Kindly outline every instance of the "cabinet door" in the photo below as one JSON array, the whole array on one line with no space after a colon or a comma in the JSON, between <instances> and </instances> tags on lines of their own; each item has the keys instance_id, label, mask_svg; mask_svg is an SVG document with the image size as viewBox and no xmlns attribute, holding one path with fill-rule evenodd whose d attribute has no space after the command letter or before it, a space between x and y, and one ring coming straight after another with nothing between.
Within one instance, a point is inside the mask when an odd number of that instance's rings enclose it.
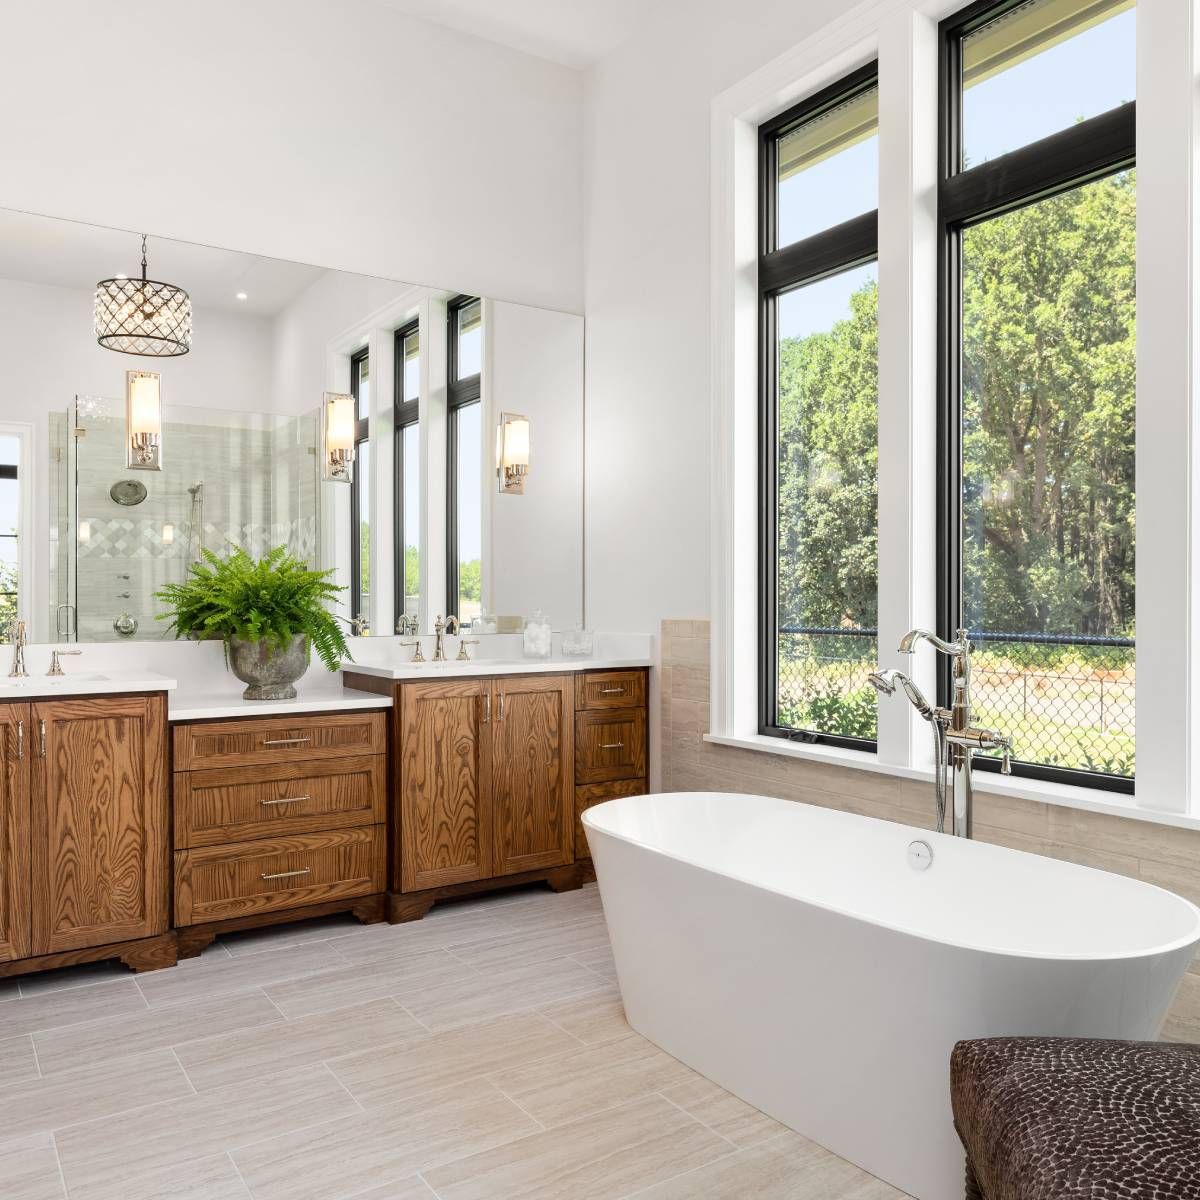
<instances>
[{"instance_id":1,"label":"cabinet door","mask_svg":"<svg viewBox=\"0 0 1200 1200\"><path fill-rule=\"evenodd\" d=\"M510 677L494 681L493 770L494 875L504 875L573 862L574 801L572 772L573 752L573 681L568 676Z\"/></svg>"},{"instance_id":2,"label":"cabinet door","mask_svg":"<svg viewBox=\"0 0 1200 1200\"><path fill-rule=\"evenodd\" d=\"M30 956L29 861L29 801L28 740L30 708L23 704L2 704L0 708L0 962Z\"/></svg>"},{"instance_id":3,"label":"cabinet door","mask_svg":"<svg viewBox=\"0 0 1200 1200\"><path fill-rule=\"evenodd\" d=\"M480 679L405 683L400 690L398 786L400 890L412 891L487 878L491 875L491 739L489 735L491 697Z\"/></svg>"},{"instance_id":4,"label":"cabinet door","mask_svg":"<svg viewBox=\"0 0 1200 1200\"><path fill-rule=\"evenodd\" d=\"M26 754L32 754L31 832L33 954L44 954L156 935L167 930L168 872L165 699L156 695L66 700L33 704Z\"/></svg>"}]
</instances>

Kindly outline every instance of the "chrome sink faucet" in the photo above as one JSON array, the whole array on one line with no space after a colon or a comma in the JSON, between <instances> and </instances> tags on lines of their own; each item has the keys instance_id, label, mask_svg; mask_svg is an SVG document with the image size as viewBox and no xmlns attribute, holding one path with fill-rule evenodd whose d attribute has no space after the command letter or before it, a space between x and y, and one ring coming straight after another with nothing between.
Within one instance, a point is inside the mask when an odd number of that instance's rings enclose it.
<instances>
[{"instance_id":1,"label":"chrome sink faucet","mask_svg":"<svg viewBox=\"0 0 1200 1200\"><path fill-rule=\"evenodd\" d=\"M436 640L433 662L447 662L445 651L444 639L447 634L453 636L459 633L459 622L457 617L452 614L443 619L440 613L435 622L434 629Z\"/></svg>"},{"instance_id":2,"label":"chrome sink faucet","mask_svg":"<svg viewBox=\"0 0 1200 1200\"><path fill-rule=\"evenodd\" d=\"M27 628L25 620L16 620L9 626L9 634L12 640L13 648L13 658L9 678L28 678L28 673L25 662L25 648L27 644Z\"/></svg>"},{"instance_id":3,"label":"chrome sink faucet","mask_svg":"<svg viewBox=\"0 0 1200 1200\"><path fill-rule=\"evenodd\" d=\"M973 809L972 761L975 751L998 749L1002 751L1002 773L1011 774L1011 737L973 725L970 693L972 644L965 629L960 628L954 641L947 641L926 630L914 629L905 634L899 645L899 652L911 654L919 642L926 641L952 659L952 699L950 709L932 706L909 677L896 669L880 669L869 675L869 681L881 695L892 695L899 685L920 716L932 726L935 746L935 787L937 830L944 833L948 773L951 798L952 833L969 839L972 835Z\"/></svg>"}]
</instances>

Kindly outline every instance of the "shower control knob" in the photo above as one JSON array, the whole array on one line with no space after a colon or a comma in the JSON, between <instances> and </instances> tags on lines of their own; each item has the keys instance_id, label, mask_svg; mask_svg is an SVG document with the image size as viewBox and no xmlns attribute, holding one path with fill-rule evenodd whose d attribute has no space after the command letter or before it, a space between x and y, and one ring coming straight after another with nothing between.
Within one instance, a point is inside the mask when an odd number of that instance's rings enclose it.
<instances>
[{"instance_id":1,"label":"shower control knob","mask_svg":"<svg viewBox=\"0 0 1200 1200\"><path fill-rule=\"evenodd\" d=\"M908 863L913 870L920 871L926 870L931 866L933 859L933 850L930 844L922 839L911 841L908 847L907 852Z\"/></svg>"},{"instance_id":2,"label":"shower control knob","mask_svg":"<svg viewBox=\"0 0 1200 1200\"><path fill-rule=\"evenodd\" d=\"M127 612L123 612L113 622L113 630L121 637L132 637L137 633L139 625L137 619Z\"/></svg>"}]
</instances>

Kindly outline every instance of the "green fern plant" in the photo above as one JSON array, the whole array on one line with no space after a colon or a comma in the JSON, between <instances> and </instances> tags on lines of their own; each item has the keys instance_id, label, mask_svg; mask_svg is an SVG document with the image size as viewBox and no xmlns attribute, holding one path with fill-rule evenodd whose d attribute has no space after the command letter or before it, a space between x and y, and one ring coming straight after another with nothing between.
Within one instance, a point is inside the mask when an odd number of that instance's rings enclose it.
<instances>
[{"instance_id":1,"label":"green fern plant","mask_svg":"<svg viewBox=\"0 0 1200 1200\"><path fill-rule=\"evenodd\" d=\"M168 620L176 637L222 638L228 655L229 640L235 637L246 642L265 640L276 649L284 649L295 636L305 636L326 668L333 673L351 656L341 628L327 606L345 589L328 582L333 572L313 570L279 546L257 561L237 545L223 558L208 550L202 551L203 561L189 566L189 578L183 583L169 584L154 594L169 608L158 619Z\"/></svg>"}]
</instances>

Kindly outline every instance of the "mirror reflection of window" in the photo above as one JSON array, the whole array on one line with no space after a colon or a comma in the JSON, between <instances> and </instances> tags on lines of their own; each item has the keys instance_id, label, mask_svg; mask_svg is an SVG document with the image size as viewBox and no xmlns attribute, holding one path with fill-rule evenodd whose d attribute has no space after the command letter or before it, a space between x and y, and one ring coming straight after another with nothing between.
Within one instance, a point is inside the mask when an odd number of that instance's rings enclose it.
<instances>
[{"instance_id":1,"label":"mirror reflection of window","mask_svg":"<svg viewBox=\"0 0 1200 1200\"><path fill-rule=\"evenodd\" d=\"M420 388L421 348L419 323L415 321L396 331L396 350L397 360L395 410L395 498L396 504L395 617L398 624L403 617L420 617L420 498L422 485L420 455Z\"/></svg>"},{"instance_id":2,"label":"mirror reflection of window","mask_svg":"<svg viewBox=\"0 0 1200 1200\"><path fill-rule=\"evenodd\" d=\"M19 481L20 439L10 435L0 435L0 632L18 617L19 587L21 566L19 533L20 513Z\"/></svg>"},{"instance_id":3,"label":"mirror reflection of window","mask_svg":"<svg viewBox=\"0 0 1200 1200\"><path fill-rule=\"evenodd\" d=\"M370 606L370 462L369 449L370 383L370 360L368 350L364 348L351 357L351 392L356 402L355 453L350 520L351 546L351 616L358 623L357 632L367 632Z\"/></svg>"},{"instance_id":4,"label":"mirror reflection of window","mask_svg":"<svg viewBox=\"0 0 1200 1200\"><path fill-rule=\"evenodd\" d=\"M460 297L448 306L449 340L448 404L450 423L450 474L447 561L447 592L449 606L464 624L473 621L482 611L481 580L482 506L482 414L481 410L482 302L476 297Z\"/></svg>"}]
</instances>

